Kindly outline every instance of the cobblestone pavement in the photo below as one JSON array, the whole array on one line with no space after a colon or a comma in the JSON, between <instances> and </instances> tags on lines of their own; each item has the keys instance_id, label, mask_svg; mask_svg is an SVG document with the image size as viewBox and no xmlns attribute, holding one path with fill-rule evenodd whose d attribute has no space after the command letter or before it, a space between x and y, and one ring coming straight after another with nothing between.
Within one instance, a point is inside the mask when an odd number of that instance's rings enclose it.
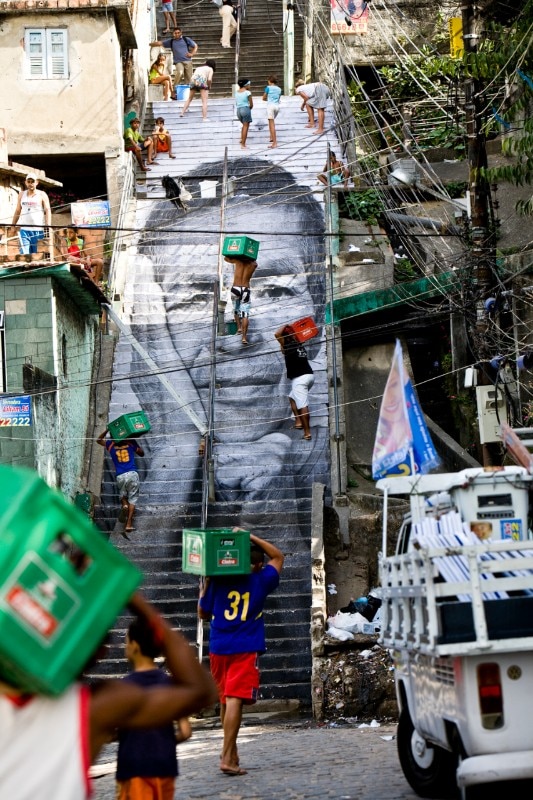
<instances>
[{"instance_id":1,"label":"cobblestone pavement","mask_svg":"<svg viewBox=\"0 0 533 800\"><path fill-rule=\"evenodd\" d=\"M221 774L218 768L222 734L219 726L195 730L192 739L178 747L180 770L175 796L176 800L308 800L331 798L338 800L418 800L405 780L398 761L396 747L396 725L384 724L379 727L358 728L356 724L318 725L312 722L292 720L265 724L247 724L240 729L239 746L241 765L249 771L246 776L232 777ZM114 800L114 769L115 745L110 745L100 759L106 765L97 769L108 769L110 774L94 779L94 800Z\"/></svg>"}]
</instances>

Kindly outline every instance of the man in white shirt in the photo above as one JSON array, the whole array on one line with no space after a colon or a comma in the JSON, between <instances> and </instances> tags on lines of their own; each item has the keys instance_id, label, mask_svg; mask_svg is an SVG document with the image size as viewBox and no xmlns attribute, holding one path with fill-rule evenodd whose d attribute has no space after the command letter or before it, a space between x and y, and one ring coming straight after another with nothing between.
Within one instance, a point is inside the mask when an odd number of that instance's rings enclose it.
<instances>
[{"instance_id":1,"label":"man in white shirt","mask_svg":"<svg viewBox=\"0 0 533 800\"><path fill-rule=\"evenodd\" d=\"M45 237L44 227L49 228L51 224L51 210L48 196L45 192L37 189L38 180L34 173L29 173L25 180L26 188L19 193L17 205L12 222L12 232L17 223L21 226L18 232L20 244L20 254L37 253L38 241Z\"/></svg>"}]
</instances>

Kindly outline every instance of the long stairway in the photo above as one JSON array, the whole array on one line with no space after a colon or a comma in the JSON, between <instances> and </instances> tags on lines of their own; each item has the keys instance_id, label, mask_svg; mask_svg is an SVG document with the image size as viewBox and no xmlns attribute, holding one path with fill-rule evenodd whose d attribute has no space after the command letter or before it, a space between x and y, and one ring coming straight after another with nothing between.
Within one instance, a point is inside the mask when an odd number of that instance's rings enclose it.
<instances>
[{"instance_id":1,"label":"long stairway","mask_svg":"<svg viewBox=\"0 0 533 800\"><path fill-rule=\"evenodd\" d=\"M269 75L275 73L283 86L283 33L282 4L277 0L247 0L245 17L240 34L239 75L248 77L257 91L263 88ZM178 1L177 20L185 35L193 39L198 45L198 52L193 59L193 66L199 66L207 59L215 59L217 66L211 93L211 97L230 97L235 79L235 37L231 49L223 49L220 43L222 22L217 6L209 0L200 3ZM295 66L301 61L303 37L303 23L295 11ZM161 32L164 25L163 15L161 11L158 15L158 35L170 36Z\"/></svg>"},{"instance_id":2,"label":"long stairway","mask_svg":"<svg viewBox=\"0 0 533 800\"><path fill-rule=\"evenodd\" d=\"M327 140L336 147L334 132L318 137L308 129L297 97L284 98L277 124L279 148L269 149L265 104L257 103L246 152L239 147L240 124L235 120L233 101L209 98L209 122L202 122L198 99L184 119L178 116L182 103L154 103L153 116L163 114L175 143L176 161L161 154L138 193L136 229L140 232L129 248L130 264L122 319L184 400L185 409L169 394L123 335L115 352L110 420L142 406L150 418L153 430L144 438L139 507L131 543L121 537L116 522L118 503L112 473L105 472L101 525L112 533L112 541L144 570L144 591L191 640L195 640L198 579L181 572L181 529L200 526L202 463L198 450L201 435L185 411L192 410L203 423L207 418L210 376L214 373L214 473L216 501L208 506L207 528L243 526L276 543L287 555L280 588L266 603L268 652L261 659L262 697L298 698L310 703L311 491L313 482L329 484L328 401L324 328L325 269L323 192L315 177L325 164ZM252 308L248 347L232 332L231 301L225 308L225 331L211 344L214 286L217 281L222 161L227 146L231 182L223 230L247 234L260 241L257 271L252 280ZM273 333L281 324L313 314L321 333L307 347L316 378L310 399L312 442L304 441L300 431L293 429L283 358ZM166 175L180 176L193 196L186 213L165 198L160 179ZM119 620L105 672L116 674L123 672L121 632L126 621ZM222 298L227 301L233 275L224 272ZM333 125L332 114L327 112L327 125Z\"/></svg>"}]
</instances>

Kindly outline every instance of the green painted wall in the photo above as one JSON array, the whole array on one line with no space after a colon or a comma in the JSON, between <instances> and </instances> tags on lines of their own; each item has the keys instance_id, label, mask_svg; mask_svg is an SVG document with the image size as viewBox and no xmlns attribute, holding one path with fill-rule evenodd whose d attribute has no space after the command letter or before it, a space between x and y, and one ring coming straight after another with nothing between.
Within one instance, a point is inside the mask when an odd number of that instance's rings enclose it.
<instances>
[{"instance_id":1,"label":"green painted wall","mask_svg":"<svg viewBox=\"0 0 533 800\"><path fill-rule=\"evenodd\" d=\"M49 484L62 490L64 494L73 499L80 487L79 483L85 447L91 388L92 368L99 317L83 312L69 292L49 275L26 275L20 274L0 279L0 310L4 311L7 393L32 395L32 427L0 427L0 462L36 468ZM36 389L28 392L23 385L23 365L29 363L57 381L57 388Z\"/></svg>"}]
</instances>

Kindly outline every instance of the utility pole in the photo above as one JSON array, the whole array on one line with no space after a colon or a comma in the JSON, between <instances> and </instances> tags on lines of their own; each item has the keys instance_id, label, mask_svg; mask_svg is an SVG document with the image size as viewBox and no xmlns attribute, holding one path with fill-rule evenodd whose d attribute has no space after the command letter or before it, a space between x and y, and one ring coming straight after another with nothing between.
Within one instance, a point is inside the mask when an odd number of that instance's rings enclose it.
<instances>
[{"instance_id":1,"label":"utility pole","mask_svg":"<svg viewBox=\"0 0 533 800\"><path fill-rule=\"evenodd\" d=\"M284 94L287 96L293 93L294 82L294 13L295 5L287 0L283 0L283 35L284 57Z\"/></svg>"},{"instance_id":2,"label":"utility pole","mask_svg":"<svg viewBox=\"0 0 533 800\"><path fill-rule=\"evenodd\" d=\"M474 265L473 275L477 286L476 297L476 317L479 324L484 315L484 300L488 297L493 285L493 268L495 261L495 253L490 230L489 205L489 187L487 181L480 174L480 169L487 167L487 158L485 136L482 129L480 94L480 85L478 79L467 77L464 84L467 141L468 145L469 187L471 210L472 258ZM462 5L463 40L465 54L476 54L483 35L482 21L479 16L476 3L471 0L465 0Z\"/></svg>"},{"instance_id":3,"label":"utility pole","mask_svg":"<svg viewBox=\"0 0 533 800\"><path fill-rule=\"evenodd\" d=\"M490 360L495 354L490 352L495 343L487 336L489 323L485 309L485 302L492 293L494 284L495 250L489 210L489 184L480 171L487 166L486 141L482 126L483 122L482 116L481 87L479 80L473 77L466 77L464 84L469 176L468 185L470 198L471 228L472 293L471 298L475 305L475 312L467 323L470 341L476 358L480 361ZM473 0L463 0L461 8L462 14L463 44L465 55L476 54L484 35L483 22L479 15L478 3ZM483 465L490 466L500 458L494 450L494 445L485 443L481 446ZM478 398L478 421L481 417L488 394L481 394ZM480 385L492 383L484 369L478 371Z\"/></svg>"}]
</instances>

